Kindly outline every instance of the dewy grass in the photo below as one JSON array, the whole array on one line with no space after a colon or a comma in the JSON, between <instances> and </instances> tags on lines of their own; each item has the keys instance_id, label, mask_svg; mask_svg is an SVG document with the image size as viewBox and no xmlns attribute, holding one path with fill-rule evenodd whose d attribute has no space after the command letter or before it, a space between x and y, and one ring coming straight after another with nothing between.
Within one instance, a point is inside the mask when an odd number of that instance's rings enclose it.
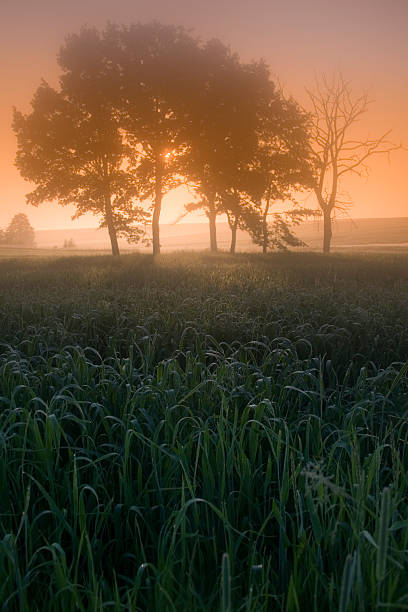
<instances>
[{"instance_id":1,"label":"dewy grass","mask_svg":"<svg viewBox=\"0 0 408 612\"><path fill-rule=\"evenodd\" d=\"M218 257L197 254L162 257L156 262L141 256L124 257L120 263L104 257L1 263L0 432L0 600L4 610L232 610L259 611L408 609L408 383L406 374L408 353L407 256L370 257L293 255Z\"/></svg>"}]
</instances>

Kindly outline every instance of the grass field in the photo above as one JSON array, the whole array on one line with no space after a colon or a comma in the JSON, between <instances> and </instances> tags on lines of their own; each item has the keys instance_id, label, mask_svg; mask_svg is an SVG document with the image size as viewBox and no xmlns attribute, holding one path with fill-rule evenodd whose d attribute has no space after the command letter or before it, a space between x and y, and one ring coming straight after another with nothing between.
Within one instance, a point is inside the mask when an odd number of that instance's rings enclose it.
<instances>
[{"instance_id":1,"label":"grass field","mask_svg":"<svg viewBox=\"0 0 408 612\"><path fill-rule=\"evenodd\" d=\"M301 253L280 255L165 255L155 261L148 255L127 255L118 262L107 256L1 260L0 265L0 601L4 610L35 611L163 610L190 611L347 611L408 609L408 254L340 254L325 258L316 254Z\"/></svg>"}]
</instances>

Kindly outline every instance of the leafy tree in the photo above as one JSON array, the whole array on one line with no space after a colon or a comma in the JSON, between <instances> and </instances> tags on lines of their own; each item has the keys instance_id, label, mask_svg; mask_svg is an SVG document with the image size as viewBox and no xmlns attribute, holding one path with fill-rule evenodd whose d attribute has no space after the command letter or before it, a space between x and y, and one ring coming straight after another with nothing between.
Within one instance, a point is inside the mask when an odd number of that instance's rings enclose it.
<instances>
[{"instance_id":1,"label":"leafy tree","mask_svg":"<svg viewBox=\"0 0 408 612\"><path fill-rule=\"evenodd\" d=\"M3 231L0 227L0 244L4 243L5 239L5 234L4 229Z\"/></svg>"},{"instance_id":2,"label":"leafy tree","mask_svg":"<svg viewBox=\"0 0 408 612\"><path fill-rule=\"evenodd\" d=\"M35 189L27 195L27 202L36 206L45 201L57 200L60 205L74 204L76 208L75 218L87 212L91 212L101 217L101 226L106 226L109 232L113 255L119 255L117 235L122 234L133 239L139 239L143 231L136 224L147 217L141 206L134 206L134 200L138 195L136 186L129 169L131 151L124 139L116 110L108 94L108 83L112 85L106 51L106 41L93 30L83 30L80 35L70 37L60 53L59 63L63 71L60 91L55 90L43 81L32 100L32 112L26 115L15 110L13 125L18 144L16 164L23 177L36 185ZM88 65L92 65L92 73L83 74L79 57L85 58Z\"/></svg>"},{"instance_id":3,"label":"leafy tree","mask_svg":"<svg viewBox=\"0 0 408 612\"><path fill-rule=\"evenodd\" d=\"M126 27L108 26L103 33L87 28L68 38L58 57L62 72L59 91L43 82L34 96L31 113L27 115L15 111L13 124L18 140L17 165L23 177L35 183L36 187L27 197L27 202L37 205L44 200L57 200L61 205L75 203L77 216L89 211L101 216L101 225L108 228L114 255L119 253L117 239L118 233L137 241L143 234L142 222L146 223L149 215L136 201L151 199L153 254L160 253L159 222L164 194L187 178L199 197L199 201L188 205L188 210L199 207L204 209L209 219L211 250L217 250L215 221L217 214L226 213L232 230L232 251L235 247L237 227L244 227L257 236L259 222L264 224L264 248L268 240L267 220L270 198L280 196L295 182L293 143L287 144L288 126L293 119L291 137L298 127L299 114L292 113L290 121L281 117L293 110L277 93L264 62L245 64L218 40L202 45L183 28L152 23ZM266 198L267 203L261 215L261 204Z\"/></svg>"},{"instance_id":4,"label":"leafy tree","mask_svg":"<svg viewBox=\"0 0 408 612\"><path fill-rule=\"evenodd\" d=\"M261 245L264 253L270 248L284 249L288 246L299 246L303 244L293 233L291 226L298 225L304 217L315 212L298 206L294 197L294 192L312 186L309 132L310 118L292 98L286 99L280 90L275 89L273 93L260 104L258 127L258 147L252 166L253 180L256 203L261 219L260 225L250 232L255 243ZM273 212L273 204L278 201L292 202L295 206L280 213Z\"/></svg>"},{"instance_id":5,"label":"leafy tree","mask_svg":"<svg viewBox=\"0 0 408 612\"><path fill-rule=\"evenodd\" d=\"M259 175L255 172L256 162L259 156L261 127L269 116L271 107L276 107L276 96L274 84L270 79L267 65L263 62L254 62L248 65L242 65L241 89L245 92L244 99L245 103L241 112L237 117L237 127L234 131L235 138L229 141L230 147L227 158L227 162L223 169L224 188L221 199L221 210L226 213L231 231L231 243L230 252L235 253L237 229L243 229L254 235L258 233L261 220L257 206L260 194Z\"/></svg>"},{"instance_id":6,"label":"leafy tree","mask_svg":"<svg viewBox=\"0 0 408 612\"><path fill-rule=\"evenodd\" d=\"M272 215L270 209L274 200L289 199L293 189L310 183L308 128L308 118L293 100L286 100L270 78L268 66L263 61L244 64L219 41L211 41L204 49L204 77L200 95L201 104L192 105L196 113L192 122L193 132L192 144L188 156L188 173L199 196L199 200L186 206L187 212L203 207L210 221L210 238L211 250L216 251L215 219L217 214L226 213L231 232L231 252L235 252L237 229L247 230L256 242L262 245L265 252L269 246L280 246L299 243L289 229L290 223L297 222L304 213L298 207L274 218L274 222L270 224L267 219Z\"/></svg>"},{"instance_id":7,"label":"leafy tree","mask_svg":"<svg viewBox=\"0 0 408 612\"><path fill-rule=\"evenodd\" d=\"M361 175L368 172L367 160L372 156L378 154L389 153L397 147L387 140L390 131L376 138L369 137L360 139L354 135L355 125L369 109L370 101L367 94L355 95L349 83L340 74L329 80L324 77L317 81L315 89L308 92L313 110L312 119L311 142L314 171L313 189L323 216L324 225L323 252L329 254L332 237L332 217L336 210L344 210L346 203L342 200L339 187L343 176L350 174Z\"/></svg>"},{"instance_id":8,"label":"leafy tree","mask_svg":"<svg viewBox=\"0 0 408 612\"><path fill-rule=\"evenodd\" d=\"M26 214L20 213L14 216L7 228L4 237L5 244L32 247L35 245L35 233Z\"/></svg>"},{"instance_id":9,"label":"leafy tree","mask_svg":"<svg viewBox=\"0 0 408 612\"><path fill-rule=\"evenodd\" d=\"M185 172L198 197L197 202L187 204L186 213L202 208L209 219L211 252L217 252L216 227L216 215L229 211L229 218L233 232L236 224L233 219L237 201L234 195L238 187L232 177L238 178L238 182L242 182L240 176L245 169L256 145L256 101L258 93L257 84L254 78L253 66L241 63L238 56L218 40L212 40L203 47L201 54L201 63L200 78L196 81L190 108L189 139L189 149L185 159ZM233 207L228 209L227 203Z\"/></svg>"},{"instance_id":10,"label":"leafy tree","mask_svg":"<svg viewBox=\"0 0 408 612\"><path fill-rule=\"evenodd\" d=\"M122 28L118 34L121 51L117 58L121 73L120 98L120 105L123 127L134 152L134 164L135 174L143 199L149 199L152 203L152 238L154 255L160 254L160 232L159 225L163 196L169 191L183 182L182 175L182 161L187 149L188 110L190 103L192 87L196 81L199 67L200 45L183 27L167 26L155 22L148 24L137 24Z\"/></svg>"}]
</instances>

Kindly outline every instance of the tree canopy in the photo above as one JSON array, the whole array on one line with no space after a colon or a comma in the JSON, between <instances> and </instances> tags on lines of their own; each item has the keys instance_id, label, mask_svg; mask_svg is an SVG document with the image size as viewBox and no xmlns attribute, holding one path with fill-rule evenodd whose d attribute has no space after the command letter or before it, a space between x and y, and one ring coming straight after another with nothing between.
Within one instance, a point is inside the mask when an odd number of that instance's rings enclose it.
<instances>
[{"instance_id":1,"label":"tree canopy","mask_svg":"<svg viewBox=\"0 0 408 612\"><path fill-rule=\"evenodd\" d=\"M102 226L108 226L113 254L118 254L118 234L137 241L144 235L144 225L151 218L153 253L160 253L159 225L163 196L176 185L189 184L198 198L186 209L203 208L209 220L211 250L217 250L215 223L217 214L226 214L232 231L232 251L234 247L237 228L245 229L265 247L294 243L286 230L294 216L281 216L278 223L268 225L271 201L289 198L293 188L304 185L308 151L307 119L293 100L286 100L271 79L267 65L263 61L245 63L218 39L202 43L182 27L153 23L124 26L110 25L102 32L88 27L67 38L57 58L62 72L58 89L42 82L34 95L31 112L27 115L15 110L13 125L18 144L16 163L23 177L36 185L27 196L27 202L36 206L42 202L56 200L62 205L75 204L77 217L89 211L99 216ZM285 228L280 240L276 240L277 228Z\"/></svg>"},{"instance_id":2,"label":"tree canopy","mask_svg":"<svg viewBox=\"0 0 408 612\"><path fill-rule=\"evenodd\" d=\"M298 205L294 197L294 193L312 186L310 145L309 138L310 118L292 98L285 97L280 89L276 89L273 96L264 98L261 105L258 125L258 147L251 165L252 182L260 221L248 229L255 243L261 245L265 253L268 248L287 248L287 246L298 246L302 244L291 230L291 226L296 225L306 216L310 214L310 210ZM284 212L275 212L272 207L276 201L288 201L294 204Z\"/></svg>"},{"instance_id":3,"label":"tree canopy","mask_svg":"<svg viewBox=\"0 0 408 612\"><path fill-rule=\"evenodd\" d=\"M203 208L210 222L210 244L213 251L217 250L215 219L217 214L226 214L232 232L231 251L235 251L236 233L238 228L248 231L257 243L261 234L263 247L296 243L293 236L288 242L285 238L291 234L287 231L292 220L299 217L300 209L294 214L280 215L279 222L268 225L269 210L272 199L288 199L294 187L300 188L308 184L309 170L308 117L293 100L287 100L271 80L268 66L263 62L242 63L236 55L218 41L210 41L203 50L204 62L203 77L198 104L193 105L192 133L187 161L187 173L199 199L186 205L187 212ZM279 241L276 235L277 228L286 228Z\"/></svg>"},{"instance_id":4,"label":"tree canopy","mask_svg":"<svg viewBox=\"0 0 408 612\"><path fill-rule=\"evenodd\" d=\"M200 43L181 26L168 26L155 22L148 24L137 24L121 28L118 32L119 44L121 51L119 62L121 67L121 81L119 107L127 137L135 152L135 175L141 187L142 197L150 201L152 210L152 232L153 254L159 254L160 248L159 223L163 197L166 193L183 182L182 161L187 148L187 133L194 87L200 72Z\"/></svg>"},{"instance_id":5,"label":"tree canopy","mask_svg":"<svg viewBox=\"0 0 408 612\"><path fill-rule=\"evenodd\" d=\"M250 160L256 147L256 122L257 90L249 65L243 64L235 54L218 40L211 40L203 47L201 55L201 70L190 112L188 141L189 147L185 162L185 172L198 198L195 204L189 204L189 210L202 208L209 219L211 251L217 251L215 222L217 214L227 212L226 203L231 201L227 197L227 192L236 184L237 174L244 171Z\"/></svg>"},{"instance_id":6,"label":"tree canopy","mask_svg":"<svg viewBox=\"0 0 408 612\"><path fill-rule=\"evenodd\" d=\"M101 217L101 226L107 226L114 256L119 254L117 235L121 233L133 239L139 239L141 231L137 223L146 219L147 213L134 202L138 194L133 176L129 171L131 151L123 136L115 107L100 83L108 84L99 64L95 69L92 78L84 79L74 57L65 52L74 39L69 39L60 56L60 63L64 71L59 90L54 89L44 82L38 88L32 101L32 112L26 115L14 110L13 128L17 136L18 146L16 164L24 178L36 184L36 188L27 195L27 202L36 206L45 201L57 200L61 205L75 204L77 217L89 211ZM97 50L100 39L96 32L87 30L83 32L82 43L85 38L90 49Z\"/></svg>"}]
</instances>

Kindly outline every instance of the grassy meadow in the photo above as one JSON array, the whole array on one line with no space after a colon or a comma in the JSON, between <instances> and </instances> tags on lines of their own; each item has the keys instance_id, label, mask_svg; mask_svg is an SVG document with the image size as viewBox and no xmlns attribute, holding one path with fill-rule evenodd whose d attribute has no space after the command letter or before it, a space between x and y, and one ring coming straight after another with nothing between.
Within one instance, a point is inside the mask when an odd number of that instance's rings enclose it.
<instances>
[{"instance_id":1,"label":"grassy meadow","mask_svg":"<svg viewBox=\"0 0 408 612\"><path fill-rule=\"evenodd\" d=\"M312 253L218 255L174 253L155 259L142 254L126 255L116 261L108 256L3 258L0 263L0 609L23 611L215 611L219 612L408 610L408 253L332 254L329 258Z\"/></svg>"}]
</instances>

